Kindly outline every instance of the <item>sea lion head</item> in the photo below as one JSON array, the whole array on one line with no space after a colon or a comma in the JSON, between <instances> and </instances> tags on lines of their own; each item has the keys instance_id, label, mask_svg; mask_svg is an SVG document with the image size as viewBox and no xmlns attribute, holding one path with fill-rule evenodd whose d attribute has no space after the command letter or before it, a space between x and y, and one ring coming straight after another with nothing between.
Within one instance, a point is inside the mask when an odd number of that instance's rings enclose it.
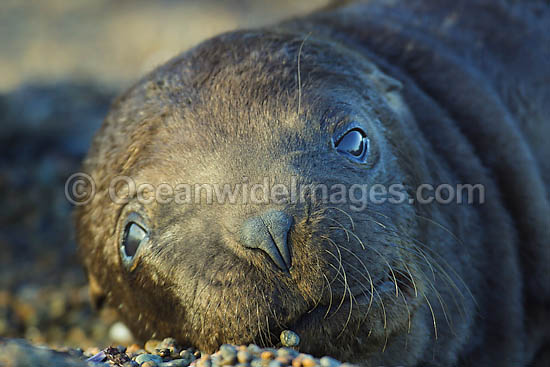
<instances>
[{"instance_id":1,"label":"sea lion head","mask_svg":"<svg viewBox=\"0 0 550 367\"><path fill-rule=\"evenodd\" d=\"M83 165L96 183L96 194L90 203L78 208L77 225L80 253L90 278L95 301L101 297L119 309L120 316L140 338L174 336L180 341L211 352L222 343L274 345L283 329L295 330L302 338L301 350L356 361L380 352L404 336L422 341L433 333L432 318L426 316L426 295L434 290L429 274L435 266L429 249L422 249L427 227L418 219L421 209L409 200L417 183L433 174L426 166L422 139L416 139L409 112L400 95L401 84L383 73L363 56L332 42L310 36L263 30L228 33L210 40L161 66L116 100ZM392 186L395 193L380 194ZM443 285L438 294L446 293Z\"/></svg>"}]
</instances>

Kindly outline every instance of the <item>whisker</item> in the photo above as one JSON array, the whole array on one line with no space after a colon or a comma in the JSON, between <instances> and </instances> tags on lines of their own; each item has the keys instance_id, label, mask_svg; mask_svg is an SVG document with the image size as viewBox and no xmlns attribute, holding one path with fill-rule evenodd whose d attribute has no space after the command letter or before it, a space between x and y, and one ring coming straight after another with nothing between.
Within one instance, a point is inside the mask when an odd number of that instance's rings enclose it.
<instances>
[{"instance_id":1,"label":"whisker","mask_svg":"<svg viewBox=\"0 0 550 367\"><path fill-rule=\"evenodd\" d=\"M428 297L424 294L423 296L427 303L431 312L432 317L433 321L434 333L436 341L438 339L437 324L435 314L432 307L430 301L429 303Z\"/></svg>"},{"instance_id":2,"label":"whisker","mask_svg":"<svg viewBox=\"0 0 550 367\"><path fill-rule=\"evenodd\" d=\"M301 108L302 91L301 76L301 56L303 47L306 41L312 33L310 31L304 38L299 48L297 60L297 71L298 93L298 109L297 113L300 114Z\"/></svg>"},{"instance_id":3,"label":"whisker","mask_svg":"<svg viewBox=\"0 0 550 367\"><path fill-rule=\"evenodd\" d=\"M344 210L340 208L336 207L326 207L326 209L333 209L338 211L342 213L347 216L350 221L352 228L353 232L355 230L355 226L354 221L352 216Z\"/></svg>"}]
</instances>

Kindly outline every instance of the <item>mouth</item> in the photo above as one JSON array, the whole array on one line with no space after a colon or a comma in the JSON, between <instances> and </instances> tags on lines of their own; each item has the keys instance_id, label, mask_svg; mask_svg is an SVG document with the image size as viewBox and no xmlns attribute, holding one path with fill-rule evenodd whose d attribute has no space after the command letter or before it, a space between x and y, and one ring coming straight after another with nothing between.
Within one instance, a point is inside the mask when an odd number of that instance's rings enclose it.
<instances>
[{"instance_id":1,"label":"mouth","mask_svg":"<svg viewBox=\"0 0 550 367\"><path fill-rule=\"evenodd\" d=\"M358 330L362 324L368 324L370 329L375 328L386 330L389 318L392 317L392 324L401 323L410 323L410 318L418 303L419 293L411 275L399 271L393 271L380 280L368 287L364 286L360 289L348 289L346 293L332 297L329 303L318 304L300 316L292 325L292 329L300 334L318 333L322 329L337 329L338 333L334 336L340 337L344 332L346 328L351 328L352 324Z\"/></svg>"}]
</instances>

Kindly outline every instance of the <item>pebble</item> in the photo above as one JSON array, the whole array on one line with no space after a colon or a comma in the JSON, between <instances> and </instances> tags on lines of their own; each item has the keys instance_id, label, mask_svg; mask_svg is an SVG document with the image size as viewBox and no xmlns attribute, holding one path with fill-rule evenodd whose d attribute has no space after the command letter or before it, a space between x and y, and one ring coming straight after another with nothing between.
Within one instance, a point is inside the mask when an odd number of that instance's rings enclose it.
<instances>
[{"instance_id":1,"label":"pebble","mask_svg":"<svg viewBox=\"0 0 550 367\"><path fill-rule=\"evenodd\" d=\"M333 358L326 356L325 356L320 359L320 363L321 367L337 367L341 365L341 363L337 360Z\"/></svg>"},{"instance_id":2,"label":"pebble","mask_svg":"<svg viewBox=\"0 0 550 367\"><path fill-rule=\"evenodd\" d=\"M288 347L296 347L298 346L300 342L300 338L297 333L294 332L290 330L285 330L281 332L280 337L281 342L283 346Z\"/></svg>"},{"instance_id":3,"label":"pebble","mask_svg":"<svg viewBox=\"0 0 550 367\"><path fill-rule=\"evenodd\" d=\"M291 364L291 358L287 356L277 356L277 357L278 358L274 359L282 364L280 365L287 366Z\"/></svg>"},{"instance_id":4,"label":"pebble","mask_svg":"<svg viewBox=\"0 0 550 367\"><path fill-rule=\"evenodd\" d=\"M240 350L237 354L237 359L239 362L240 363L244 364L248 363L252 360L252 356L248 351L244 350Z\"/></svg>"},{"instance_id":5,"label":"pebble","mask_svg":"<svg viewBox=\"0 0 550 367\"><path fill-rule=\"evenodd\" d=\"M196 359L195 355L191 352L192 351L188 349L186 350L181 351L179 355L181 359L188 361L190 363Z\"/></svg>"},{"instance_id":6,"label":"pebble","mask_svg":"<svg viewBox=\"0 0 550 367\"><path fill-rule=\"evenodd\" d=\"M253 367L264 367L264 364L265 360L258 359L254 359L250 362L250 366Z\"/></svg>"},{"instance_id":7,"label":"pebble","mask_svg":"<svg viewBox=\"0 0 550 367\"><path fill-rule=\"evenodd\" d=\"M148 353L154 354L160 343L160 341L159 340L151 339L145 343L144 348Z\"/></svg>"},{"instance_id":8,"label":"pebble","mask_svg":"<svg viewBox=\"0 0 550 367\"><path fill-rule=\"evenodd\" d=\"M247 348L248 351L253 354L256 355L260 354L262 350L261 349L260 347L254 344L250 344Z\"/></svg>"},{"instance_id":9,"label":"pebble","mask_svg":"<svg viewBox=\"0 0 550 367\"><path fill-rule=\"evenodd\" d=\"M163 362L163 360L160 356L152 354L141 354L136 357L135 360L138 364L139 363L142 367L144 362L148 362L151 361L155 363L155 364L159 364Z\"/></svg>"},{"instance_id":10,"label":"pebble","mask_svg":"<svg viewBox=\"0 0 550 367\"><path fill-rule=\"evenodd\" d=\"M161 341L152 339L145 343L144 350L139 345L133 344L126 348L122 346L105 349L118 352L125 356L128 354L134 359L133 364L126 363L121 367L227 367L231 366L240 367L357 367L351 364L341 362L329 356L325 356L318 359L311 355L298 352L295 347L267 348L261 348L256 344L242 345L223 344L214 354L202 354L194 348L181 348L173 338L167 338ZM101 359L101 353L96 359ZM84 354L89 355L89 350Z\"/></svg>"},{"instance_id":11,"label":"pebble","mask_svg":"<svg viewBox=\"0 0 550 367\"><path fill-rule=\"evenodd\" d=\"M304 367L315 367L316 365L316 363L314 359L308 356L308 357L303 358L301 362L301 366Z\"/></svg>"},{"instance_id":12,"label":"pebble","mask_svg":"<svg viewBox=\"0 0 550 367\"><path fill-rule=\"evenodd\" d=\"M219 350L221 357L219 364L223 366L233 366L236 362L237 357L237 353L236 349L232 346L227 344L225 344L221 346Z\"/></svg>"},{"instance_id":13,"label":"pebble","mask_svg":"<svg viewBox=\"0 0 550 367\"><path fill-rule=\"evenodd\" d=\"M265 351L261 352L261 356L260 354L261 359L266 360L271 360L275 358L275 354L271 351L267 350L269 351Z\"/></svg>"},{"instance_id":14,"label":"pebble","mask_svg":"<svg viewBox=\"0 0 550 367\"><path fill-rule=\"evenodd\" d=\"M176 358L180 355L181 349L174 338L165 338L158 344L156 348L158 352L157 354L161 355L161 353L167 354L164 356L166 357L171 356L172 358Z\"/></svg>"},{"instance_id":15,"label":"pebble","mask_svg":"<svg viewBox=\"0 0 550 367\"><path fill-rule=\"evenodd\" d=\"M159 355L159 356L164 358L166 357L170 357L172 354L170 349L168 348L157 348L155 352L155 354Z\"/></svg>"},{"instance_id":16,"label":"pebble","mask_svg":"<svg viewBox=\"0 0 550 367\"><path fill-rule=\"evenodd\" d=\"M212 362L210 361L209 357L202 357L204 358L199 359L196 364L197 367L210 367L212 366Z\"/></svg>"},{"instance_id":17,"label":"pebble","mask_svg":"<svg viewBox=\"0 0 550 367\"><path fill-rule=\"evenodd\" d=\"M175 360L165 362L158 364L158 367L185 367L189 365L189 363L187 360L181 359L173 359Z\"/></svg>"},{"instance_id":18,"label":"pebble","mask_svg":"<svg viewBox=\"0 0 550 367\"><path fill-rule=\"evenodd\" d=\"M128 329L126 325L119 321L113 324L109 329L109 338L113 341L117 343L124 344L128 344L132 343L134 339L132 334L130 330Z\"/></svg>"}]
</instances>

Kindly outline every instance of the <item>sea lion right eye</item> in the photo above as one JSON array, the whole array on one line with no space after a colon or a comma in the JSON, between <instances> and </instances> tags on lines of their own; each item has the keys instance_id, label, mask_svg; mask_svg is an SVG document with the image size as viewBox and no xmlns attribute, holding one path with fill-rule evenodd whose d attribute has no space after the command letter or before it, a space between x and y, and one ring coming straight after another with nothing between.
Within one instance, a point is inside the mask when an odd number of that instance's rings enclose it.
<instances>
[{"instance_id":1,"label":"sea lion right eye","mask_svg":"<svg viewBox=\"0 0 550 367\"><path fill-rule=\"evenodd\" d=\"M140 247L148 238L148 233L146 229L141 225L135 222L131 221L126 224L123 236L120 246L120 251L123 264L132 271L134 267L134 259Z\"/></svg>"}]
</instances>

